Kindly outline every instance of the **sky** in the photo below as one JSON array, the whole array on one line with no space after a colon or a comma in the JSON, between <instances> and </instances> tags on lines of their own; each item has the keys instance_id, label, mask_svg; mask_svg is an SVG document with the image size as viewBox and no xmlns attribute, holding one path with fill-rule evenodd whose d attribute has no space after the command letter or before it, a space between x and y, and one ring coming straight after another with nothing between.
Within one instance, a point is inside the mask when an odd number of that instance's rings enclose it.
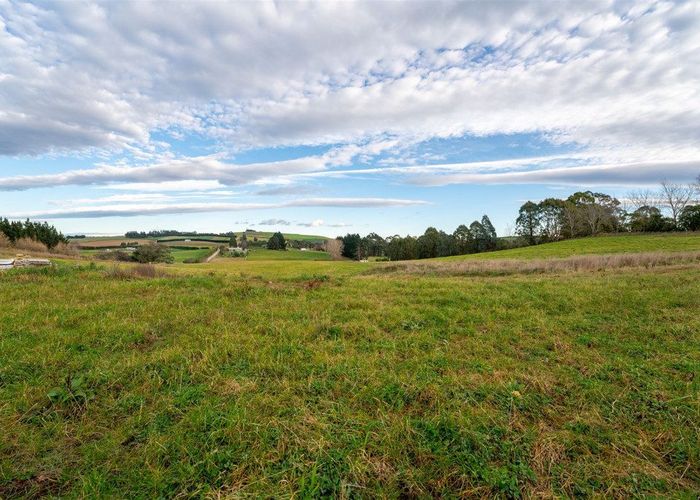
<instances>
[{"instance_id":1,"label":"sky","mask_svg":"<svg viewBox=\"0 0 700 500\"><path fill-rule=\"evenodd\" d=\"M624 196L629 190L656 185L661 181L689 182L700 174L700 2L542 2L149 2L0 2L0 216L46 220L68 234L120 234L129 230L171 229L221 232L251 229L337 236L344 233L421 234L429 225L449 232L488 213L499 234L510 234L520 204L588 189Z\"/></svg>"}]
</instances>

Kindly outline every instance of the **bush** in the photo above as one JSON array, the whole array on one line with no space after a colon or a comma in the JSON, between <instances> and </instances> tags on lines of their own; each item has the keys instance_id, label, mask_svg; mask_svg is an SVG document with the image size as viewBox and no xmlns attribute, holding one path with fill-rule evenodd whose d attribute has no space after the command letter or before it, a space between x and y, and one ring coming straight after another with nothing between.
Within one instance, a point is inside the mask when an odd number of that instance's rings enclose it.
<instances>
[{"instance_id":1,"label":"bush","mask_svg":"<svg viewBox=\"0 0 700 500\"><path fill-rule=\"evenodd\" d=\"M77 245L60 242L51 250L51 254L52 253L69 256L79 256L79 248Z\"/></svg>"},{"instance_id":2,"label":"bush","mask_svg":"<svg viewBox=\"0 0 700 500\"><path fill-rule=\"evenodd\" d=\"M36 241L28 237L21 237L14 242L14 247L19 250L23 250L33 252L48 253L48 247L44 244L38 241Z\"/></svg>"},{"instance_id":3,"label":"bush","mask_svg":"<svg viewBox=\"0 0 700 500\"><path fill-rule=\"evenodd\" d=\"M154 263L158 262L163 263L172 263L174 259L171 254L170 247L156 243L140 246L132 253L132 259L141 263Z\"/></svg>"},{"instance_id":4,"label":"bush","mask_svg":"<svg viewBox=\"0 0 700 500\"><path fill-rule=\"evenodd\" d=\"M684 208L679 217L678 225L682 229L688 231L696 231L700 230L700 205L692 205Z\"/></svg>"},{"instance_id":5,"label":"bush","mask_svg":"<svg viewBox=\"0 0 700 500\"><path fill-rule=\"evenodd\" d=\"M125 262L133 261L131 255L127 252L120 250L116 250L114 251L102 251L94 255L95 258L101 260L113 260Z\"/></svg>"},{"instance_id":6,"label":"bush","mask_svg":"<svg viewBox=\"0 0 700 500\"><path fill-rule=\"evenodd\" d=\"M272 236L267 243L267 249L272 250L286 250L287 244L284 237L280 232L275 232Z\"/></svg>"}]
</instances>

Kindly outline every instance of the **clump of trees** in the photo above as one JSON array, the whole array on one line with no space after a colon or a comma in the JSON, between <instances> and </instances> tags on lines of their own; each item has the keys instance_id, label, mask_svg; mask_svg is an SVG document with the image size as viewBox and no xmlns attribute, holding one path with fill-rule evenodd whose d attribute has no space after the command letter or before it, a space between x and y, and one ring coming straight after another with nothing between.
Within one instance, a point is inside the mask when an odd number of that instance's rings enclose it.
<instances>
[{"instance_id":1,"label":"clump of trees","mask_svg":"<svg viewBox=\"0 0 700 500\"><path fill-rule=\"evenodd\" d=\"M229 237L235 234L233 232L217 233L199 233L196 231L190 231L184 232L176 230L153 230L149 231L129 231L125 233L125 238L138 238L142 239L149 238L158 238L176 236L182 236L184 237L189 236L212 237Z\"/></svg>"},{"instance_id":2,"label":"clump of trees","mask_svg":"<svg viewBox=\"0 0 700 500\"><path fill-rule=\"evenodd\" d=\"M548 198L538 203L529 201L521 206L516 221L516 231L529 245L550 241L556 241L561 239L594 235L604 232L613 232L621 230L624 225L624 213L620 206L620 201L608 194L588 191L574 193L565 199Z\"/></svg>"},{"instance_id":3,"label":"clump of trees","mask_svg":"<svg viewBox=\"0 0 700 500\"><path fill-rule=\"evenodd\" d=\"M373 257L394 260L406 260L430 258L480 252L492 250L499 248L499 241L495 229L488 216L484 215L481 220L472 222L469 226L461 225L451 234L430 226L420 237L407 236L403 237L396 235L385 239L373 232L362 238L359 234L350 234L337 238L342 249L342 256L357 260L361 260Z\"/></svg>"},{"instance_id":4,"label":"clump of trees","mask_svg":"<svg viewBox=\"0 0 700 500\"><path fill-rule=\"evenodd\" d=\"M605 232L620 232L624 231L643 232L683 231L700 229L700 177L697 185L685 185L663 182L657 191L638 191L630 193L625 206L617 199L607 194L589 191L576 192L565 199L548 198L538 203L528 201L521 206L516 221L516 233L530 245L570 238L596 235Z\"/></svg>"},{"instance_id":5,"label":"clump of trees","mask_svg":"<svg viewBox=\"0 0 700 500\"><path fill-rule=\"evenodd\" d=\"M53 226L45 222L33 222L28 219L25 221L11 221L6 218L0 218L0 233L4 234L11 243L15 244L18 240L27 239L42 243L49 249L52 249L61 243L68 244L68 239Z\"/></svg>"},{"instance_id":6,"label":"clump of trees","mask_svg":"<svg viewBox=\"0 0 700 500\"><path fill-rule=\"evenodd\" d=\"M267 249L272 250L281 250L285 251L287 248L287 244L284 237L281 232L275 232L269 239L267 243Z\"/></svg>"}]
</instances>

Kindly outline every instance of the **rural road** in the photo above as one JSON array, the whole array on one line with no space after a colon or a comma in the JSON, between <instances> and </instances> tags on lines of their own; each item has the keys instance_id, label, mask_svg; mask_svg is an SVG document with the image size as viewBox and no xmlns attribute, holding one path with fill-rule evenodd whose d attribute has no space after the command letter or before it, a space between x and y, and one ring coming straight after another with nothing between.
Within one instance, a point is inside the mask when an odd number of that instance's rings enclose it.
<instances>
[{"instance_id":1,"label":"rural road","mask_svg":"<svg viewBox=\"0 0 700 500\"><path fill-rule=\"evenodd\" d=\"M220 251L221 250L217 248L217 250L205 260L205 263L208 263L214 259L219 255Z\"/></svg>"}]
</instances>

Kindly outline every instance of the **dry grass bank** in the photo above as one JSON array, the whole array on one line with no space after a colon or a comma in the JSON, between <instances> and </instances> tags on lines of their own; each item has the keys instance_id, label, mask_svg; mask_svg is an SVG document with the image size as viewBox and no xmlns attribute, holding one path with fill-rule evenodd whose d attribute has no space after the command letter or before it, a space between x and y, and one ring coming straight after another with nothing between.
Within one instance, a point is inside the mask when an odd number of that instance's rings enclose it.
<instances>
[{"instance_id":1,"label":"dry grass bank","mask_svg":"<svg viewBox=\"0 0 700 500\"><path fill-rule=\"evenodd\" d=\"M575 256L563 258L522 260L518 259L444 261L416 261L398 262L377 266L367 271L368 274L387 274L391 273L419 275L454 276L472 276L555 273L568 272L587 272L626 268L651 268L661 266L684 264L700 264L700 250L692 252L650 252L630 254L590 255Z\"/></svg>"},{"instance_id":2,"label":"dry grass bank","mask_svg":"<svg viewBox=\"0 0 700 500\"><path fill-rule=\"evenodd\" d=\"M4 234L0 233L0 249L5 250L5 253L30 253L35 256L61 256L65 257L76 258L80 256L79 247L71 243L60 243L50 249L46 245L41 242L25 237L19 239L13 243Z\"/></svg>"}]
</instances>

